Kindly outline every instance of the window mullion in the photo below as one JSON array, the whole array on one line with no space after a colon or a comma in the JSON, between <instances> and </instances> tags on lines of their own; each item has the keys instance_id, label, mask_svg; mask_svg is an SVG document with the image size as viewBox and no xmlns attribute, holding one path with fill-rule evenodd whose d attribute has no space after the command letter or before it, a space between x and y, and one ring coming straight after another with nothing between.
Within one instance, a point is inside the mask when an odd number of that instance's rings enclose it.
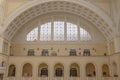
<instances>
[{"instance_id":1,"label":"window mullion","mask_svg":"<svg viewBox=\"0 0 120 80\"><path fill-rule=\"evenodd\" d=\"M64 28L64 41L67 41L67 19L65 15L65 17Z\"/></svg>"},{"instance_id":2,"label":"window mullion","mask_svg":"<svg viewBox=\"0 0 120 80\"><path fill-rule=\"evenodd\" d=\"M41 24L39 22L38 27L38 39L36 40L40 41L40 32Z\"/></svg>"},{"instance_id":3,"label":"window mullion","mask_svg":"<svg viewBox=\"0 0 120 80\"><path fill-rule=\"evenodd\" d=\"M78 41L80 41L80 26L79 21L78 19L77 23L78 35Z\"/></svg>"},{"instance_id":4,"label":"window mullion","mask_svg":"<svg viewBox=\"0 0 120 80\"><path fill-rule=\"evenodd\" d=\"M51 26L51 41L54 41L54 19L52 15Z\"/></svg>"}]
</instances>

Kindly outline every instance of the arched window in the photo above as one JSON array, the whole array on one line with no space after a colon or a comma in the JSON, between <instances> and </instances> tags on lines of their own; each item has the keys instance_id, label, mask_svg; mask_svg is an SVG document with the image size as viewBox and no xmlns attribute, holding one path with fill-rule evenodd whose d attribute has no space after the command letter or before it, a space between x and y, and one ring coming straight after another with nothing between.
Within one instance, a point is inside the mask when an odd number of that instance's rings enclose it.
<instances>
[{"instance_id":1,"label":"arched window","mask_svg":"<svg viewBox=\"0 0 120 80\"><path fill-rule=\"evenodd\" d=\"M44 63L40 64L39 67L38 76L43 77L48 77L48 65Z\"/></svg>"},{"instance_id":2,"label":"arched window","mask_svg":"<svg viewBox=\"0 0 120 80\"><path fill-rule=\"evenodd\" d=\"M106 64L105 63L102 67L103 76L105 77L109 77L110 76L109 69L108 65Z\"/></svg>"},{"instance_id":3,"label":"arched window","mask_svg":"<svg viewBox=\"0 0 120 80\"><path fill-rule=\"evenodd\" d=\"M56 41L79 41L77 40L83 41L87 41L91 40L91 35L86 30L81 27L80 27L77 25L70 22L60 21L52 21L54 22L49 22L45 23L34 29L30 31L27 35L27 41L33 41L37 40L44 41L53 41L51 40ZM39 40L38 38L38 34L40 38ZM80 36L78 36L79 34ZM78 38L80 37L80 39Z\"/></svg>"},{"instance_id":4,"label":"arched window","mask_svg":"<svg viewBox=\"0 0 120 80\"><path fill-rule=\"evenodd\" d=\"M25 64L24 64L23 68L23 72L22 73L23 77L32 77L32 65L28 63L27 63Z\"/></svg>"},{"instance_id":5,"label":"arched window","mask_svg":"<svg viewBox=\"0 0 120 80\"><path fill-rule=\"evenodd\" d=\"M38 27L34 29L27 34L27 41L34 41L38 40Z\"/></svg>"},{"instance_id":6,"label":"arched window","mask_svg":"<svg viewBox=\"0 0 120 80\"><path fill-rule=\"evenodd\" d=\"M13 64L9 66L9 70L8 75L10 77L15 77L16 69L15 64L14 66Z\"/></svg>"},{"instance_id":7,"label":"arched window","mask_svg":"<svg viewBox=\"0 0 120 80\"><path fill-rule=\"evenodd\" d=\"M3 79L4 74L0 74L0 80L4 80Z\"/></svg>"},{"instance_id":8,"label":"arched window","mask_svg":"<svg viewBox=\"0 0 120 80\"><path fill-rule=\"evenodd\" d=\"M84 29L80 27L80 40L83 41L87 41L91 40L91 37L89 33Z\"/></svg>"},{"instance_id":9,"label":"arched window","mask_svg":"<svg viewBox=\"0 0 120 80\"><path fill-rule=\"evenodd\" d=\"M91 77L97 76L96 75L96 73L94 64L90 63L89 62L86 66L86 76Z\"/></svg>"},{"instance_id":10,"label":"arched window","mask_svg":"<svg viewBox=\"0 0 120 80\"><path fill-rule=\"evenodd\" d=\"M63 65L59 63L57 64L56 64L54 68L55 68L55 77L63 77L65 75L63 73L64 69Z\"/></svg>"},{"instance_id":11,"label":"arched window","mask_svg":"<svg viewBox=\"0 0 120 80\"><path fill-rule=\"evenodd\" d=\"M79 65L75 63L73 63L72 65L71 63L70 70L70 77L79 77L80 75L79 69Z\"/></svg>"}]
</instances>

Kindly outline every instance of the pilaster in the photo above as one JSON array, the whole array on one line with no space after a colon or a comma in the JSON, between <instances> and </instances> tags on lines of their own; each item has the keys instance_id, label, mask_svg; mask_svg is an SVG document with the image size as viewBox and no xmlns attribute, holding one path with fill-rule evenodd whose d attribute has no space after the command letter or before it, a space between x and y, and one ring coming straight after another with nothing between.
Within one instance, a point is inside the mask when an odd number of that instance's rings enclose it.
<instances>
[{"instance_id":1,"label":"pilaster","mask_svg":"<svg viewBox=\"0 0 120 80\"><path fill-rule=\"evenodd\" d=\"M114 41L115 53L120 53L120 36L118 36L114 38Z\"/></svg>"}]
</instances>

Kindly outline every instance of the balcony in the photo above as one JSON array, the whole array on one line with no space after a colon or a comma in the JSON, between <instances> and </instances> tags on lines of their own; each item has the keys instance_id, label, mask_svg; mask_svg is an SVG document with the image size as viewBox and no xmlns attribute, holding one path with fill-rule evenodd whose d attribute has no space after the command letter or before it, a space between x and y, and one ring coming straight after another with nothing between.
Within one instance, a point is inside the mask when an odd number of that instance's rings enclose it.
<instances>
[{"instance_id":1,"label":"balcony","mask_svg":"<svg viewBox=\"0 0 120 80\"><path fill-rule=\"evenodd\" d=\"M3 80L18 80L14 77L4 77Z\"/></svg>"},{"instance_id":2,"label":"balcony","mask_svg":"<svg viewBox=\"0 0 120 80\"><path fill-rule=\"evenodd\" d=\"M0 65L0 70L5 70L6 68L5 67L1 67Z\"/></svg>"},{"instance_id":3,"label":"balcony","mask_svg":"<svg viewBox=\"0 0 120 80\"><path fill-rule=\"evenodd\" d=\"M102 80L118 80L118 77L103 77Z\"/></svg>"},{"instance_id":4,"label":"balcony","mask_svg":"<svg viewBox=\"0 0 120 80\"><path fill-rule=\"evenodd\" d=\"M35 77L37 78L29 77L23 77L20 79L13 77L6 77L8 78L3 78L3 80L82 80L81 77L55 77L51 78L47 77ZM118 77L102 77L101 80L118 80ZM95 77L85 77L84 80L97 80L97 78ZM99 78L99 80L100 80L100 79Z\"/></svg>"},{"instance_id":5,"label":"balcony","mask_svg":"<svg viewBox=\"0 0 120 80\"><path fill-rule=\"evenodd\" d=\"M38 77L38 79L36 80L49 80L49 77Z\"/></svg>"},{"instance_id":6,"label":"balcony","mask_svg":"<svg viewBox=\"0 0 120 80\"><path fill-rule=\"evenodd\" d=\"M1 67L0 65L0 72L3 73L5 72L6 67Z\"/></svg>"},{"instance_id":7,"label":"balcony","mask_svg":"<svg viewBox=\"0 0 120 80\"><path fill-rule=\"evenodd\" d=\"M86 80L96 80L96 77L86 77Z\"/></svg>"}]
</instances>

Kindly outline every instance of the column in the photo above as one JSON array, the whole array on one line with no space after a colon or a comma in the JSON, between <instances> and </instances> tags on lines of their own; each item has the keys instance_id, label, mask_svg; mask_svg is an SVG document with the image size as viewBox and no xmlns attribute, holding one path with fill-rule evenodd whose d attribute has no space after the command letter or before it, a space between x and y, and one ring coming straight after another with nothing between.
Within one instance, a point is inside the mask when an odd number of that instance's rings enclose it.
<instances>
[{"instance_id":1,"label":"column","mask_svg":"<svg viewBox=\"0 0 120 80\"><path fill-rule=\"evenodd\" d=\"M0 53L3 53L3 42L4 40L1 36L0 38Z\"/></svg>"},{"instance_id":2,"label":"column","mask_svg":"<svg viewBox=\"0 0 120 80\"><path fill-rule=\"evenodd\" d=\"M50 63L52 64L47 65L49 66L48 71L48 76L49 80L54 80L54 76L55 72L54 68L54 64Z\"/></svg>"},{"instance_id":3,"label":"column","mask_svg":"<svg viewBox=\"0 0 120 80\"><path fill-rule=\"evenodd\" d=\"M32 64L33 67L32 72L32 78L35 80L38 78L38 74L37 76L38 70L38 66L36 64Z\"/></svg>"},{"instance_id":4,"label":"column","mask_svg":"<svg viewBox=\"0 0 120 80\"><path fill-rule=\"evenodd\" d=\"M120 53L120 35L119 37L115 37L114 40L115 53Z\"/></svg>"},{"instance_id":5,"label":"column","mask_svg":"<svg viewBox=\"0 0 120 80\"><path fill-rule=\"evenodd\" d=\"M81 66L80 70L81 68L80 73L81 75L80 76L81 80L86 80L86 70L85 69L86 65L85 64L81 64L80 68Z\"/></svg>"},{"instance_id":6,"label":"column","mask_svg":"<svg viewBox=\"0 0 120 80\"><path fill-rule=\"evenodd\" d=\"M107 43L107 48L109 56L111 53L112 55L111 50L111 46L109 40Z\"/></svg>"},{"instance_id":7,"label":"column","mask_svg":"<svg viewBox=\"0 0 120 80\"><path fill-rule=\"evenodd\" d=\"M22 73L23 69L22 71L23 67L21 63L17 63L16 68L16 80L22 80Z\"/></svg>"},{"instance_id":8,"label":"column","mask_svg":"<svg viewBox=\"0 0 120 80\"><path fill-rule=\"evenodd\" d=\"M101 64L98 63L97 65L96 72L96 79L98 80L102 80L102 68Z\"/></svg>"},{"instance_id":9,"label":"column","mask_svg":"<svg viewBox=\"0 0 120 80\"><path fill-rule=\"evenodd\" d=\"M11 45L12 44L8 43L8 55L10 55L11 51Z\"/></svg>"},{"instance_id":10,"label":"column","mask_svg":"<svg viewBox=\"0 0 120 80\"><path fill-rule=\"evenodd\" d=\"M69 65L65 63L64 68L64 80L70 80L68 78L70 77L69 73L70 75L70 66Z\"/></svg>"}]
</instances>

